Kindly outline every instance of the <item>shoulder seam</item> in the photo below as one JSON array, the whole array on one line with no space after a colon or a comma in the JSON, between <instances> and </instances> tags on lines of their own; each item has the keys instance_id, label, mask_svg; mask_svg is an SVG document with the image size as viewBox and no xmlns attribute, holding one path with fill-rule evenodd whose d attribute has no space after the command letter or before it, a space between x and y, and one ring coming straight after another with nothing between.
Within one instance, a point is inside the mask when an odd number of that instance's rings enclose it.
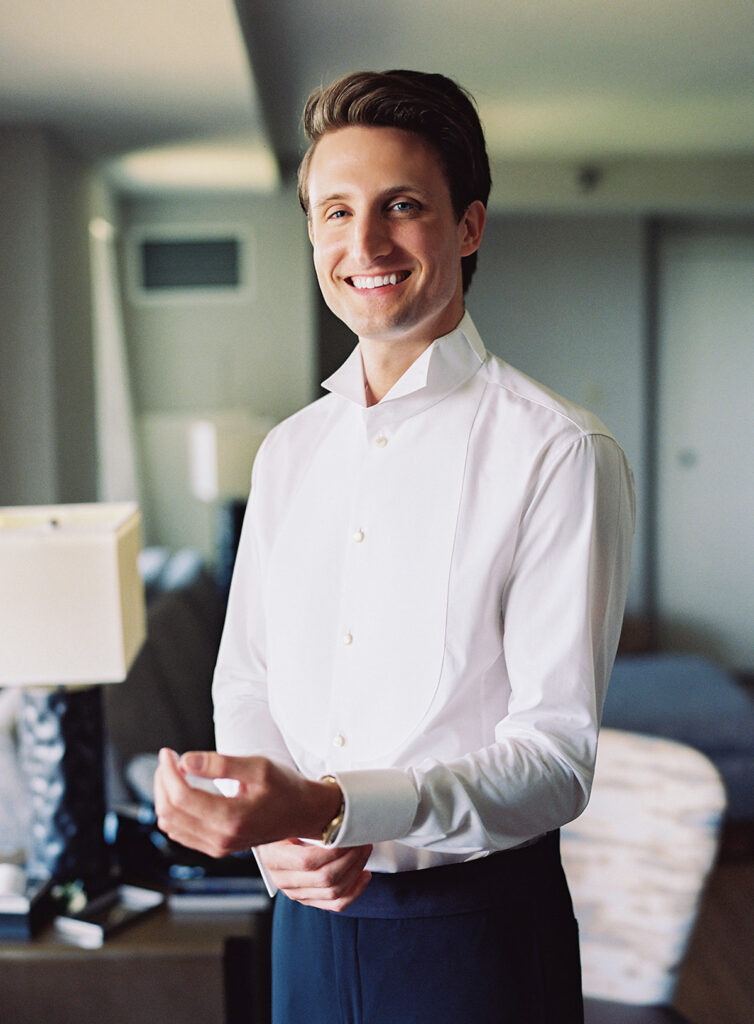
<instances>
[{"instance_id":1,"label":"shoulder seam","mask_svg":"<svg viewBox=\"0 0 754 1024\"><path fill-rule=\"evenodd\" d=\"M488 374L487 384L505 392L525 402L543 409L569 423L578 431L581 436L602 436L612 440L616 440L606 426L603 430L584 427L562 409L547 404L523 393L502 382L491 380ZM585 409L588 415L597 419L596 415Z\"/></svg>"}]
</instances>

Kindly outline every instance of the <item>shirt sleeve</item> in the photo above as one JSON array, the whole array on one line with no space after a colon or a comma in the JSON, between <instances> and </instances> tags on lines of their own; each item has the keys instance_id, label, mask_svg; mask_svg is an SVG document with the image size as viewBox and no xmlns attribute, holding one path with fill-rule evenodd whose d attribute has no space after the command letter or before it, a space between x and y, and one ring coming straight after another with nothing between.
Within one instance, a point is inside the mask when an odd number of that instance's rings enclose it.
<instances>
[{"instance_id":1,"label":"shirt sleeve","mask_svg":"<svg viewBox=\"0 0 754 1024\"><path fill-rule=\"evenodd\" d=\"M628 582L631 545L635 521L635 503L631 471L620 448L608 434L585 434L543 459L521 520L515 554L502 588L503 649L501 670L507 674L511 691L507 714L496 725L494 743L449 762L428 759L405 771L335 772L345 796L346 814L335 845L344 846L394 839L415 848L468 856L491 850L510 848L574 819L583 809L589 797L602 707L620 633Z\"/></svg>"}]
</instances>

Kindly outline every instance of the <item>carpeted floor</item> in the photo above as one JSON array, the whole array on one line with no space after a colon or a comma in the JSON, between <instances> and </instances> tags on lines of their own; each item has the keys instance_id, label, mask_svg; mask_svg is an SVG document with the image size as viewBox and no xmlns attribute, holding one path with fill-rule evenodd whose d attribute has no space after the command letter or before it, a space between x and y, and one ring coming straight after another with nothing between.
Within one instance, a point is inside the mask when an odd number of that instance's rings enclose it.
<instances>
[{"instance_id":1,"label":"carpeted floor","mask_svg":"<svg viewBox=\"0 0 754 1024\"><path fill-rule=\"evenodd\" d=\"M712 873L702 900L699 917L684 961L674 1004L693 1024L750 1024L754 1019L754 823L749 830L736 830L732 836L727 836L718 863Z\"/></svg>"}]
</instances>

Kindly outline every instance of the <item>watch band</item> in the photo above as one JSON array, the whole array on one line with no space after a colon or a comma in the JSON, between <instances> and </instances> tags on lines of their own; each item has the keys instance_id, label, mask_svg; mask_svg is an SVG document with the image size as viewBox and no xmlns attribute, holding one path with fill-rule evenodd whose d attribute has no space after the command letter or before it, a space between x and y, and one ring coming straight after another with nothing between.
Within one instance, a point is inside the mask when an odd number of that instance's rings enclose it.
<instances>
[{"instance_id":1,"label":"watch band","mask_svg":"<svg viewBox=\"0 0 754 1024\"><path fill-rule=\"evenodd\" d=\"M342 825L345 813L345 799L342 797L340 805L335 815L322 831L321 840L326 845L332 845L335 841ZM327 782L339 785L336 778L331 775L326 775L321 777L320 781Z\"/></svg>"}]
</instances>

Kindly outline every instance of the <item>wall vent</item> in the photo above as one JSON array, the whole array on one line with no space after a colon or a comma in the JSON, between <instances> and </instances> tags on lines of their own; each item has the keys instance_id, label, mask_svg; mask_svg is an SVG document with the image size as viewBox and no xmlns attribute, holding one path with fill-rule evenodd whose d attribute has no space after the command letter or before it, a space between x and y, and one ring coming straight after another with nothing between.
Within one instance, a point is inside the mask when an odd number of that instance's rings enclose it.
<instances>
[{"instance_id":1,"label":"wall vent","mask_svg":"<svg viewBox=\"0 0 754 1024\"><path fill-rule=\"evenodd\" d=\"M161 226L135 228L129 233L127 249L129 292L135 302L156 302L248 299L251 286L251 240L233 229Z\"/></svg>"}]
</instances>

